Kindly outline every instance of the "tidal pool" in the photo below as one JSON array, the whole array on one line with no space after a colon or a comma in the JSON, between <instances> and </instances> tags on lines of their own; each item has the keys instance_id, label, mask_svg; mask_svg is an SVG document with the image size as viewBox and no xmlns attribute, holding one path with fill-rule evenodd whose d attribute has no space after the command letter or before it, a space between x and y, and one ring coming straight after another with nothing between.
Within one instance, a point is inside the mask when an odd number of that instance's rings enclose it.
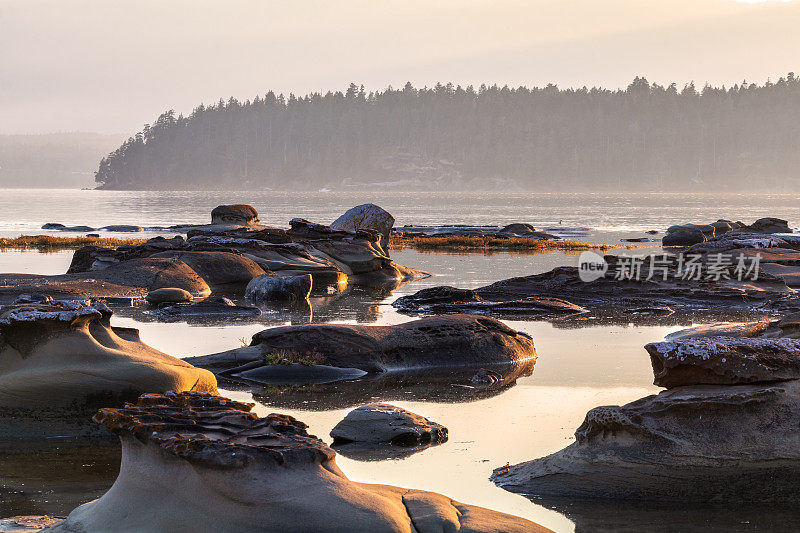
<instances>
[{"instance_id":1,"label":"tidal pool","mask_svg":"<svg viewBox=\"0 0 800 533\"><path fill-rule=\"evenodd\" d=\"M509 325L533 336L539 357L532 375L518 380L515 386L483 396L449 383L446 376L435 381L407 379L382 379L327 386L311 386L298 389L220 383L220 394L255 402L257 413L285 412L309 424L310 432L330 443L329 431L352 407L371 401L386 400L448 426L450 441L409 455L384 459L340 451L337 463L352 480L414 487L443 493L458 500L527 517L556 531L745 531L768 526L773 532L800 515L792 509L751 507L727 508L626 502L546 502L554 511L539 501L505 491L488 481L493 468L546 455L567 446L588 410L596 406L625 403L660 390L652 384L652 370L643 344L662 339L667 333L694 324L693 318L651 319L641 323L587 317L549 321L503 320ZM414 319L396 312L390 302L425 287L446 284L470 289L504 278L548 271L558 265L575 265L576 255L556 252L535 255L426 253L403 249L392 254L399 263L435 273L431 278L393 288L371 289L351 286L342 294L315 297L310 311L289 314L277 312L252 320L224 323L209 321L163 323L155 321L140 308L117 308L113 324L140 328L143 341L160 350L181 357L211 353L238 346L263 328L293 323L326 322L393 324ZM100 496L115 479L119 455L115 441L80 442L56 437L36 442L3 442L0 446L0 512L4 517L20 514L66 514L78 504ZM0 264L4 271L58 273L66 271L72 252L45 253L9 252L0 254Z\"/></svg>"}]
</instances>

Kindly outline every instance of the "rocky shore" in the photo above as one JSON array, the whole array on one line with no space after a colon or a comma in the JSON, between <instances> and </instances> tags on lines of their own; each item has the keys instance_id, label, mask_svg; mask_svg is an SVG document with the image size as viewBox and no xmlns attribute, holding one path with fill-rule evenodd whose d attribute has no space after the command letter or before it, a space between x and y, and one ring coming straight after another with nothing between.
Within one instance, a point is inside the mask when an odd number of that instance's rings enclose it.
<instances>
[{"instance_id":1,"label":"rocky shore","mask_svg":"<svg viewBox=\"0 0 800 533\"><path fill-rule=\"evenodd\" d=\"M685 332L676 339L648 344L645 348L650 357L656 384L668 390L621 406L605 406L592 409L575 433L575 443L551 455L507 468L496 469L492 479L505 489L558 502L567 499L603 499L705 502L794 502L800 489L800 443L796 429L800 424L800 374L798 364L800 341L792 337L797 333L782 320L772 324L728 325Z\"/></svg>"},{"instance_id":2,"label":"rocky shore","mask_svg":"<svg viewBox=\"0 0 800 533\"><path fill-rule=\"evenodd\" d=\"M121 409L101 409L94 419L118 435L122 444L122 463L117 480L105 495L72 511L65 520L45 531L59 532L154 531L243 531L412 531L517 532L549 531L534 523L502 513L460 503L439 494L384 485L373 485L353 482L336 466L334 450L306 431L306 425L289 416L274 414L261 418L250 412L253 405L205 394L183 393L170 395L148 394Z\"/></svg>"}]
</instances>

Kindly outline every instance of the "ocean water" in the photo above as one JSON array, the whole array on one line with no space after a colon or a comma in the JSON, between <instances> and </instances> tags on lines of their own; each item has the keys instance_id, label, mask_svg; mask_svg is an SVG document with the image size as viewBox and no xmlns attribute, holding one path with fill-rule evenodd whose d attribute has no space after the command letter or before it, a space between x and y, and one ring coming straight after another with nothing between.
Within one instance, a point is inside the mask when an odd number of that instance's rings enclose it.
<instances>
[{"instance_id":1,"label":"ocean water","mask_svg":"<svg viewBox=\"0 0 800 533\"><path fill-rule=\"evenodd\" d=\"M599 405L621 404L658 392L644 345L694 322L614 323L513 320L506 323L533 336L539 357L532 375L518 380L516 385L490 397L469 396L446 384L416 386L412 383L289 391L265 387L221 389L221 393L256 403L257 413L285 412L309 424L309 431L330 443L329 431L352 407L375 400L390 401L449 427L450 441L409 456L382 460L340 454L336 461L352 480L412 487L441 492L457 500L523 516L558 531L783 531L800 519L800 511L773 506L695 507L679 504L572 502L567 508L551 509L539 502L502 490L488 480L493 468L545 456L569 444L588 410ZM0 195L0 235L43 233L37 229L46 221L95 226L123 223L147 226L208 222L210 209L222 203L252 203L265 223L284 226L294 216L327 223L351 206L371 200L395 214L398 224L503 224L520 221L542 226L558 224L590 227L592 236L612 240L681 222L706 222L725 217L749 222L763 216L786 217L795 228L800 220L800 196L556 195L388 194L384 195L256 193L162 193L95 191L5 190ZM328 323L396 324L413 319L397 313L391 305L396 298L430 286L447 284L471 289L507 277L541 273L560 265L575 265L576 255L557 252L530 255L505 253L483 254L425 253L405 249L391 254L397 262L434 273L432 277L380 292L351 286L343 295L314 299L311 314L274 314L250 321L157 323L137 308L117 308L111 324L139 328L144 342L180 358L234 348L264 328L294 323ZM115 479L119 456L114 445L52 441L45 442L0 444L0 517L21 514L66 514L77 505L101 495ZM64 273L72 252L48 253L9 251L0 253L0 272Z\"/></svg>"},{"instance_id":2,"label":"ocean water","mask_svg":"<svg viewBox=\"0 0 800 533\"><path fill-rule=\"evenodd\" d=\"M34 189L2 189L0 193L0 237L42 230L40 225L49 222L96 227L114 224L134 224L142 226L163 226L181 223L209 223L211 209L221 204L246 203L255 206L264 224L287 226L290 219L300 217L314 222L329 223L350 207L367 202L379 204L394 215L397 225L473 224L478 225L503 225L514 222L527 222L539 227L556 226L587 227L606 232L640 232L653 229L660 230L677 223L708 223L721 218L749 222L761 217L772 216L787 219L797 227L800 222L800 194L742 194L552 193L472 193L430 192L388 193L342 192L216 191L113 191Z\"/></svg>"}]
</instances>

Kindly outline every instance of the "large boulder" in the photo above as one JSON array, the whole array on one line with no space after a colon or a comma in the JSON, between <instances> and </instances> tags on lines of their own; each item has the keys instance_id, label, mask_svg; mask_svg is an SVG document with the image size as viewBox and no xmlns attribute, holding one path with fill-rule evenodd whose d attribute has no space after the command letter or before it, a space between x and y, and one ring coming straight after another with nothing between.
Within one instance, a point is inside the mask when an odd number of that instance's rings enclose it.
<instances>
[{"instance_id":1,"label":"large boulder","mask_svg":"<svg viewBox=\"0 0 800 533\"><path fill-rule=\"evenodd\" d=\"M800 340L784 339L712 336L699 338L682 339L647 344L645 348L650 355L655 377L654 384L668 388L690 385L717 384L736 384L779 381L800 378Z\"/></svg>"},{"instance_id":2,"label":"large boulder","mask_svg":"<svg viewBox=\"0 0 800 533\"><path fill-rule=\"evenodd\" d=\"M353 482L336 466L335 452L320 440L306 432L306 425L287 415L271 414L261 419L250 411L254 405L193 392L174 395L146 395L122 409L102 409L94 419L118 435L122 444L122 461L119 477L104 496L74 509L65 521L51 529L54 533L134 532L147 531L239 532L268 531L368 532L379 531L409 532L416 531L505 532L535 532L548 530L521 518L453 501L443 495L418 490Z\"/></svg>"},{"instance_id":3,"label":"large boulder","mask_svg":"<svg viewBox=\"0 0 800 533\"><path fill-rule=\"evenodd\" d=\"M98 229L107 231L112 232L124 232L131 233L142 232L145 230L141 226L135 225L109 225Z\"/></svg>"},{"instance_id":4,"label":"large boulder","mask_svg":"<svg viewBox=\"0 0 800 533\"><path fill-rule=\"evenodd\" d=\"M696 244L701 243L706 241L706 235L701 231L693 229L677 229L666 234L662 239L662 246L690 246Z\"/></svg>"},{"instance_id":5,"label":"large boulder","mask_svg":"<svg viewBox=\"0 0 800 533\"><path fill-rule=\"evenodd\" d=\"M295 242L300 243L314 255L329 260L355 281L370 282L382 282L392 280L410 280L425 277L426 273L394 263L382 248L380 234L373 230L361 229L354 233L312 223L302 219L293 219L290 223L289 234Z\"/></svg>"},{"instance_id":6,"label":"large boulder","mask_svg":"<svg viewBox=\"0 0 800 533\"><path fill-rule=\"evenodd\" d=\"M245 290L245 298L255 302L277 302L294 303L307 302L312 289L312 276L308 274L303 275L291 276L262 276L255 278L249 282Z\"/></svg>"},{"instance_id":7,"label":"large boulder","mask_svg":"<svg viewBox=\"0 0 800 533\"><path fill-rule=\"evenodd\" d=\"M349 412L330 432L335 444L350 443L357 443L376 444L387 443L402 446L415 446L432 443L441 443L446 441L448 437L448 432L447 428L426 418L396 406L383 403L371 403L357 408Z\"/></svg>"},{"instance_id":8,"label":"large boulder","mask_svg":"<svg viewBox=\"0 0 800 533\"><path fill-rule=\"evenodd\" d=\"M505 226L494 234L499 237L520 238L525 238L543 240L557 240L560 238L556 236L536 228L530 224L524 223L514 223Z\"/></svg>"},{"instance_id":9,"label":"large boulder","mask_svg":"<svg viewBox=\"0 0 800 533\"><path fill-rule=\"evenodd\" d=\"M715 236L715 226L710 224L684 224L682 225L678 225L670 226L667 230L667 235L678 232L700 232L704 234L704 236L710 238Z\"/></svg>"},{"instance_id":10,"label":"large boulder","mask_svg":"<svg viewBox=\"0 0 800 533\"><path fill-rule=\"evenodd\" d=\"M374 204L368 203L351 208L333 222L330 227L336 229L354 232L364 229L376 231L381 237L380 245L383 251L388 254L388 245L391 231L395 221L394 217L382 208Z\"/></svg>"},{"instance_id":11,"label":"large boulder","mask_svg":"<svg viewBox=\"0 0 800 533\"><path fill-rule=\"evenodd\" d=\"M794 505L800 491L800 380L729 386L705 385L678 387L619 406L605 406L592 409L575 433L575 442L552 455L516 465L495 469L492 480L505 489L523 494L545 504L565 500L656 500L674 502L753 502L785 502Z\"/></svg>"},{"instance_id":12,"label":"large boulder","mask_svg":"<svg viewBox=\"0 0 800 533\"><path fill-rule=\"evenodd\" d=\"M184 290L196 296L208 296L211 291L207 283L192 269L181 261L170 259L143 258L116 263L100 270L82 272L53 276L43 276L24 274L0 274L0 303L13 302L21 294L39 293L60 299L111 298L144 298L149 292L162 288L176 288Z\"/></svg>"},{"instance_id":13,"label":"large boulder","mask_svg":"<svg viewBox=\"0 0 800 533\"><path fill-rule=\"evenodd\" d=\"M240 254L220 251L166 251L150 256L154 258L165 258L178 260L184 262L200 275L209 286L245 285L255 278L266 274L264 269L251 259Z\"/></svg>"},{"instance_id":14,"label":"large boulder","mask_svg":"<svg viewBox=\"0 0 800 533\"><path fill-rule=\"evenodd\" d=\"M111 311L102 304L92 306L82 302L55 301L39 304L6 305L0 313L0 411L6 415L15 414L78 411L88 408L97 409L97 401L118 403L145 392L178 392L188 390L216 392L216 381L213 374L151 348L141 341L135 329L112 327L110 323Z\"/></svg>"},{"instance_id":15,"label":"large boulder","mask_svg":"<svg viewBox=\"0 0 800 533\"><path fill-rule=\"evenodd\" d=\"M765 217L757 220L752 224L743 228L745 230L760 233L770 234L777 233L792 233L792 231L788 224L787 220L771 217Z\"/></svg>"},{"instance_id":16,"label":"large boulder","mask_svg":"<svg viewBox=\"0 0 800 533\"><path fill-rule=\"evenodd\" d=\"M252 206L244 204L236 204L234 205L221 205L213 209L211 213L211 223L214 225L245 226L258 224L258 212Z\"/></svg>"},{"instance_id":17,"label":"large boulder","mask_svg":"<svg viewBox=\"0 0 800 533\"><path fill-rule=\"evenodd\" d=\"M491 366L497 370L505 367L523 370L531 369L536 356L533 340L527 334L519 332L492 318L467 315L450 315L442 317L432 317L390 326L372 326L335 324L286 326L267 329L254 335L249 346L211 355L189 358L188 362L205 368L228 369L249 363L267 364L272 354L294 354L301 359L304 354L315 354L313 363L346 368L354 368L369 372L397 371L418 369L441 370L469 367L477 368Z\"/></svg>"}]
</instances>

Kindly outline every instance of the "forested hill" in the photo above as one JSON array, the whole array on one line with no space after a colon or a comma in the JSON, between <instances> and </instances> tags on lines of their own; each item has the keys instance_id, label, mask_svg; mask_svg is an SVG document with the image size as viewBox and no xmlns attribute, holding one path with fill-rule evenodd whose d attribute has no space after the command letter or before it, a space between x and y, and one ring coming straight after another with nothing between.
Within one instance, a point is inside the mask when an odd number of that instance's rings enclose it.
<instances>
[{"instance_id":1,"label":"forested hill","mask_svg":"<svg viewBox=\"0 0 800 533\"><path fill-rule=\"evenodd\" d=\"M315 93L302 97L268 94L243 102L232 99L209 106L200 105L187 117L167 111L101 161L96 177L101 187L120 189L215 189L224 187L290 189L393 187L399 189L528 189L542 192L572 190L715 191L721 190L800 191L800 79L791 74L763 85L743 83L729 88L660 86L638 77L624 90L497 87L463 88L450 84L421 89L410 86L369 93L353 84L344 92Z\"/></svg>"}]
</instances>

